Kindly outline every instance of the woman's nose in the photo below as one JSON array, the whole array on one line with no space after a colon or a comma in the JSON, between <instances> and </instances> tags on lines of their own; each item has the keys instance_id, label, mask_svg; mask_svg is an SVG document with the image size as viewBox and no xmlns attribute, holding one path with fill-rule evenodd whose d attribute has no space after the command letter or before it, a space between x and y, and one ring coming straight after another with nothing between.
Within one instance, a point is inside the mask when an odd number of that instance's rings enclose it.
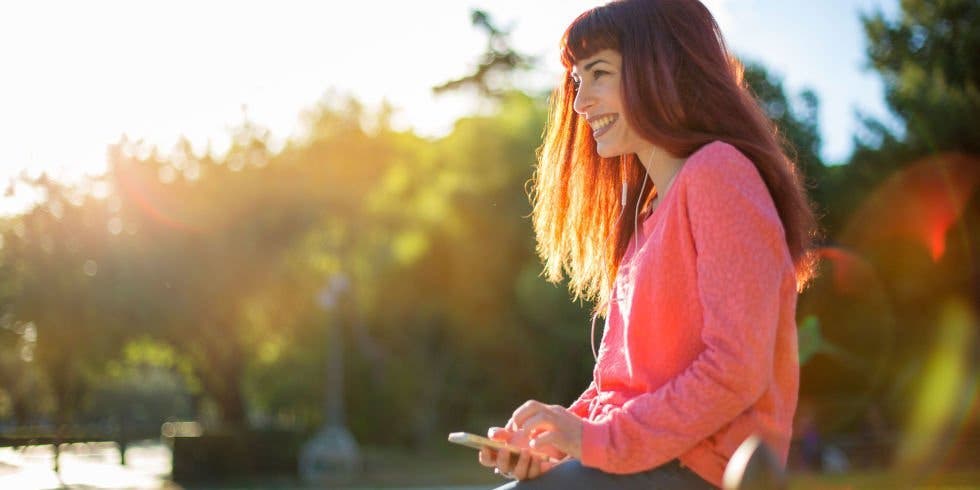
<instances>
[{"instance_id":1,"label":"woman's nose","mask_svg":"<svg viewBox=\"0 0 980 490\"><path fill-rule=\"evenodd\" d=\"M580 115L585 115L592 104L592 98L582 86L580 86L576 93L573 104L573 110Z\"/></svg>"}]
</instances>

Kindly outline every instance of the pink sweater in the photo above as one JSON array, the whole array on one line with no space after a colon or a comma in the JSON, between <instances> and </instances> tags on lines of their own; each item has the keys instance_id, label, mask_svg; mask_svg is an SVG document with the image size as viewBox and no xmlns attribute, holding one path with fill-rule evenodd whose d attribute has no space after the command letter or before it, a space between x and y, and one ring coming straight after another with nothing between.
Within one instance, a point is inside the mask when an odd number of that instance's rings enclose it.
<instances>
[{"instance_id":1,"label":"pink sweater","mask_svg":"<svg viewBox=\"0 0 980 490\"><path fill-rule=\"evenodd\" d=\"M638 251L632 241L620 264L591 386L568 408L583 418L582 464L612 473L633 473L650 469L676 459L708 481L720 487L725 466L736 448L753 433L759 433L785 464L797 400L799 374L795 314L797 295L794 268L778 213L764 183L751 161L733 146L718 140L699 149L686 161L655 211L640 226Z\"/></svg>"}]
</instances>

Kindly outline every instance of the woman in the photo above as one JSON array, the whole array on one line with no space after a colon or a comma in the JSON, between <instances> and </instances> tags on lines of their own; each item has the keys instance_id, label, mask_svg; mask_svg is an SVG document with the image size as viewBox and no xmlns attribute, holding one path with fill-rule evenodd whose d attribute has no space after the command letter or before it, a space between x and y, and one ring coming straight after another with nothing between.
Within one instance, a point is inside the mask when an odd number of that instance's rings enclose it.
<instances>
[{"instance_id":1,"label":"woman","mask_svg":"<svg viewBox=\"0 0 980 490\"><path fill-rule=\"evenodd\" d=\"M708 488L721 485L723 471L734 450L747 438L757 433L785 462L799 387L795 316L797 293L812 275L813 261L809 250L815 229L814 217L794 164L782 152L777 133L744 84L740 65L727 51L718 26L707 9L697 0L620 0L585 12L570 25L562 39L562 59L568 78L553 92L549 119L532 192L534 228L548 279L559 282L566 271L575 299L593 300L606 323L590 387L569 408L529 401L516 410L504 428L491 428L490 437L551 454L560 464L542 461L525 451L515 465L503 451L481 450L479 462L517 480L502 488Z\"/></svg>"}]
</instances>

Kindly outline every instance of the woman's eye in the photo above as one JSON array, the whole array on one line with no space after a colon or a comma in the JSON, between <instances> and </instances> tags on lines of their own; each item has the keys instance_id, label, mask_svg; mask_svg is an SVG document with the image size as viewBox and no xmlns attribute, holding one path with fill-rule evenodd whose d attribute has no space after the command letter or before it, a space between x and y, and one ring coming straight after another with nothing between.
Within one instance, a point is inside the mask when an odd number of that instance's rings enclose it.
<instances>
[{"instance_id":1,"label":"woman's eye","mask_svg":"<svg viewBox=\"0 0 980 490\"><path fill-rule=\"evenodd\" d=\"M571 78L571 81L573 85L574 90L577 91L579 89L581 82L578 78Z\"/></svg>"},{"instance_id":2,"label":"woman's eye","mask_svg":"<svg viewBox=\"0 0 980 490\"><path fill-rule=\"evenodd\" d=\"M595 70L594 69L593 74L594 79L596 79L600 78L600 76L610 73L603 70Z\"/></svg>"}]
</instances>

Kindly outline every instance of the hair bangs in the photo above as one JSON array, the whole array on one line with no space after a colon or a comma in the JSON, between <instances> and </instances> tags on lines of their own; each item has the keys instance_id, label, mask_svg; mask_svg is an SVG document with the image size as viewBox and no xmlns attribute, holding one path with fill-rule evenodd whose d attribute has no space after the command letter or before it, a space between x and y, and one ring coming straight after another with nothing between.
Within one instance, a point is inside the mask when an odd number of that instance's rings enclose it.
<instances>
[{"instance_id":1,"label":"hair bangs","mask_svg":"<svg viewBox=\"0 0 980 490\"><path fill-rule=\"evenodd\" d=\"M620 30L614 23L612 17L607 10L609 6L600 6L585 12L575 19L571 25L567 28L561 42L561 59L565 68L570 70L573 65L579 60L588 58L605 49L620 50Z\"/></svg>"}]
</instances>

